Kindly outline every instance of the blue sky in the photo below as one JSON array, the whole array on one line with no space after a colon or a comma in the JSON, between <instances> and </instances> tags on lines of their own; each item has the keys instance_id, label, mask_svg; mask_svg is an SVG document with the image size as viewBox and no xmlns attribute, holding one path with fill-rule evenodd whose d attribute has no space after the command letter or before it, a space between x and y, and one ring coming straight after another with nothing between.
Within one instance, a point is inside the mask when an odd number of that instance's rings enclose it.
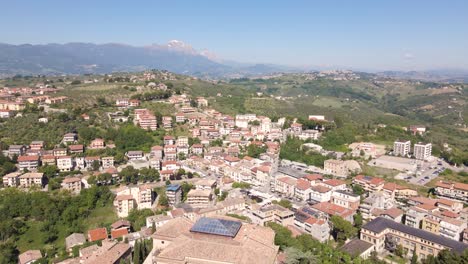
<instances>
[{"instance_id":1,"label":"blue sky","mask_svg":"<svg viewBox=\"0 0 468 264\"><path fill-rule=\"evenodd\" d=\"M221 58L245 62L344 67L367 70L419 70L441 68L468 68L468 1L397 0L339 1L246 1L242 0L230 1L156 1L82 0L78 1L58 0L25 1L21 0L1 0L0 5L0 42L15 44L26 43L42 44L47 43L84 42L102 43L115 42L141 46L153 43L164 43L175 38L190 44L197 49L207 49L215 53Z\"/></svg>"}]
</instances>

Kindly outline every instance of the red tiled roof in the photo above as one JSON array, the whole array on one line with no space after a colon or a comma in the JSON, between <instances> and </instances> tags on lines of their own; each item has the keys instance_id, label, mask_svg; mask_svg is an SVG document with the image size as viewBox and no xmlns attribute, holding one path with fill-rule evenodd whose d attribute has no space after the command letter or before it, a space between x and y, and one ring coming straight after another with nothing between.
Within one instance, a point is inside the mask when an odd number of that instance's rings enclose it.
<instances>
[{"instance_id":1,"label":"red tiled roof","mask_svg":"<svg viewBox=\"0 0 468 264\"><path fill-rule=\"evenodd\" d=\"M304 177L305 178L310 181L321 180L323 179L323 176L319 174L309 174Z\"/></svg>"},{"instance_id":2,"label":"red tiled roof","mask_svg":"<svg viewBox=\"0 0 468 264\"><path fill-rule=\"evenodd\" d=\"M19 156L17 159L18 162L33 161L37 161L39 160L39 156L34 155L32 156Z\"/></svg>"},{"instance_id":3,"label":"red tiled roof","mask_svg":"<svg viewBox=\"0 0 468 264\"><path fill-rule=\"evenodd\" d=\"M454 188L457 189L461 190L468 191L468 184L463 183L459 183L457 182L455 183L454 184Z\"/></svg>"},{"instance_id":4,"label":"red tiled roof","mask_svg":"<svg viewBox=\"0 0 468 264\"><path fill-rule=\"evenodd\" d=\"M107 233L107 229L105 228L96 228L98 229L89 230L88 233L88 240L91 242L95 241L100 240L106 239L108 237Z\"/></svg>"},{"instance_id":5,"label":"red tiled roof","mask_svg":"<svg viewBox=\"0 0 468 264\"><path fill-rule=\"evenodd\" d=\"M302 190L308 190L306 189L310 188L310 183L307 181L303 179L298 179L296 184L296 188Z\"/></svg>"},{"instance_id":6,"label":"red tiled roof","mask_svg":"<svg viewBox=\"0 0 468 264\"><path fill-rule=\"evenodd\" d=\"M128 229L126 228L119 228L121 229L112 230L111 233L111 237L115 239L116 238L121 237L128 234Z\"/></svg>"},{"instance_id":7,"label":"red tiled roof","mask_svg":"<svg viewBox=\"0 0 468 264\"><path fill-rule=\"evenodd\" d=\"M120 220L117 221L112 224L111 227L113 229L118 229L122 227L130 227L130 225L131 225L129 221L120 219Z\"/></svg>"},{"instance_id":8,"label":"red tiled roof","mask_svg":"<svg viewBox=\"0 0 468 264\"><path fill-rule=\"evenodd\" d=\"M314 205L312 207L320 211L330 215L336 215L340 216L344 218L354 213L353 212L353 211L341 206L333 204L329 202L322 202Z\"/></svg>"},{"instance_id":9,"label":"red tiled roof","mask_svg":"<svg viewBox=\"0 0 468 264\"><path fill-rule=\"evenodd\" d=\"M337 179L331 179L323 182L326 184L334 187L341 185L346 184L345 182Z\"/></svg>"},{"instance_id":10,"label":"red tiled roof","mask_svg":"<svg viewBox=\"0 0 468 264\"><path fill-rule=\"evenodd\" d=\"M394 218L394 219L403 214L403 211L402 210L395 207L388 209L383 212L382 214L388 215L393 218Z\"/></svg>"},{"instance_id":11,"label":"red tiled roof","mask_svg":"<svg viewBox=\"0 0 468 264\"><path fill-rule=\"evenodd\" d=\"M442 216L443 215L450 218L455 218L455 219L459 217L459 214L456 213L451 211L446 210L442 212Z\"/></svg>"},{"instance_id":12,"label":"red tiled roof","mask_svg":"<svg viewBox=\"0 0 468 264\"><path fill-rule=\"evenodd\" d=\"M296 180L292 178L288 177L281 177L283 178L279 178L278 181L280 181L289 185L294 185L296 184Z\"/></svg>"}]
</instances>

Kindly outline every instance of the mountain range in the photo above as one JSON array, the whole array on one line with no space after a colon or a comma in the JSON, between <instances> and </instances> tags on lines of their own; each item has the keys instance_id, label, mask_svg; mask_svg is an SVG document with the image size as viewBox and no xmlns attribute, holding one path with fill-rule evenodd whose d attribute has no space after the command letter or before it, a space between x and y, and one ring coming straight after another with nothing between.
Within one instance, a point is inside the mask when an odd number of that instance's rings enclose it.
<instances>
[{"instance_id":1,"label":"mountain range","mask_svg":"<svg viewBox=\"0 0 468 264\"><path fill-rule=\"evenodd\" d=\"M250 77L281 72L283 73L304 72L329 69L334 66L294 67L272 64L253 64L224 60L207 50L196 50L189 44L176 40L172 40L165 44L153 44L145 46L136 46L114 43L103 44L83 43L50 44L36 45L28 44L14 45L0 43L0 78L16 75L35 75L39 74L48 75L98 73L100 74L126 71L141 71L149 69L167 70L172 72L206 78L231 78ZM429 71L390 71L378 72L376 76L395 78L431 81L458 82L468 82L468 70L442 69Z\"/></svg>"},{"instance_id":2,"label":"mountain range","mask_svg":"<svg viewBox=\"0 0 468 264\"><path fill-rule=\"evenodd\" d=\"M0 76L25 75L43 74L48 75L98 73L108 73L122 71L140 71L148 69L162 69L177 73L205 77L239 77L277 72L293 71L294 69L282 66L266 64L245 64L219 60L213 53L206 50L198 51L182 41L173 40L164 45L155 44L139 47L114 43L104 44L78 43L33 45L31 44L13 45L0 43Z\"/></svg>"}]
</instances>

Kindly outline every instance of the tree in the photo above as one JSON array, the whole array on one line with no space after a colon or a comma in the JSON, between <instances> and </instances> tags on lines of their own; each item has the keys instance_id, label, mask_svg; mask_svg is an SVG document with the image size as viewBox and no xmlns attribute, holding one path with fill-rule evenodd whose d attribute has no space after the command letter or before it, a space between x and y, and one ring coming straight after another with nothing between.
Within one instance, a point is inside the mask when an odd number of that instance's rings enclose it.
<instances>
[{"instance_id":1,"label":"tree","mask_svg":"<svg viewBox=\"0 0 468 264\"><path fill-rule=\"evenodd\" d=\"M359 212L353 216L354 220L354 225L358 230L361 229L363 222L363 218L361 213Z\"/></svg>"},{"instance_id":2,"label":"tree","mask_svg":"<svg viewBox=\"0 0 468 264\"><path fill-rule=\"evenodd\" d=\"M141 248L140 242L136 241L134 249L133 262L135 264L140 264L141 262L140 257L141 259L140 252L140 246Z\"/></svg>"},{"instance_id":3,"label":"tree","mask_svg":"<svg viewBox=\"0 0 468 264\"><path fill-rule=\"evenodd\" d=\"M332 235L336 241L340 244L342 244L348 239L354 237L357 233L357 231L355 227L349 222L338 216L335 215L330 218L333 227L332 230Z\"/></svg>"},{"instance_id":4,"label":"tree","mask_svg":"<svg viewBox=\"0 0 468 264\"><path fill-rule=\"evenodd\" d=\"M352 186L352 190L354 194L358 195L362 195L365 191L360 185L354 184Z\"/></svg>"},{"instance_id":5,"label":"tree","mask_svg":"<svg viewBox=\"0 0 468 264\"><path fill-rule=\"evenodd\" d=\"M161 193L163 194L160 194L158 202L160 206L164 206L165 207L169 206L169 201L165 193Z\"/></svg>"},{"instance_id":6,"label":"tree","mask_svg":"<svg viewBox=\"0 0 468 264\"><path fill-rule=\"evenodd\" d=\"M277 204L283 207L290 209L292 208L292 204L289 200L283 199L282 199L279 201L273 200L272 203Z\"/></svg>"},{"instance_id":7,"label":"tree","mask_svg":"<svg viewBox=\"0 0 468 264\"><path fill-rule=\"evenodd\" d=\"M100 167L100 163L99 160L94 160L92 163L92 170L94 171L98 171Z\"/></svg>"},{"instance_id":8,"label":"tree","mask_svg":"<svg viewBox=\"0 0 468 264\"><path fill-rule=\"evenodd\" d=\"M409 263L413 264L417 264L418 262L418 257L414 249L413 254L411 260L411 262Z\"/></svg>"},{"instance_id":9,"label":"tree","mask_svg":"<svg viewBox=\"0 0 468 264\"><path fill-rule=\"evenodd\" d=\"M402 245L400 244L399 243L396 247L395 251L395 255L400 256L398 257L403 257L404 253L404 249Z\"/></svg>"}]
</instances>

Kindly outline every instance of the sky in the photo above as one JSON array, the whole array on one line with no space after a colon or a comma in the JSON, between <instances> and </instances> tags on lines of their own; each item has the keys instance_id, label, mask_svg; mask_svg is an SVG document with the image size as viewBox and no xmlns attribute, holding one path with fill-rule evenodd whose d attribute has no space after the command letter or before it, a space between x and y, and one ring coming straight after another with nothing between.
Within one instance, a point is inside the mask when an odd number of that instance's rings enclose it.
<instances>
[{"instance_id":1,"label":"sky","mask_svg":"<svg viewBox=\"0 0 468 264\"><path fill-rule=\"evenodd\" d=\"M154 43L163 44L174 39L188 43L198 50L208 49L222 59L253 63L270 63L295 66L348 68L372 71L391 70L468 69L468 1L405 0L372 0L282 1L268 0L204 1L150 0L146 1L90 0L69 1L65 0L13 0L0 0L0 42L12 44L37 44L77 42L106 43L119 43L142 46Z\"/></svg>"}]
</instances>

